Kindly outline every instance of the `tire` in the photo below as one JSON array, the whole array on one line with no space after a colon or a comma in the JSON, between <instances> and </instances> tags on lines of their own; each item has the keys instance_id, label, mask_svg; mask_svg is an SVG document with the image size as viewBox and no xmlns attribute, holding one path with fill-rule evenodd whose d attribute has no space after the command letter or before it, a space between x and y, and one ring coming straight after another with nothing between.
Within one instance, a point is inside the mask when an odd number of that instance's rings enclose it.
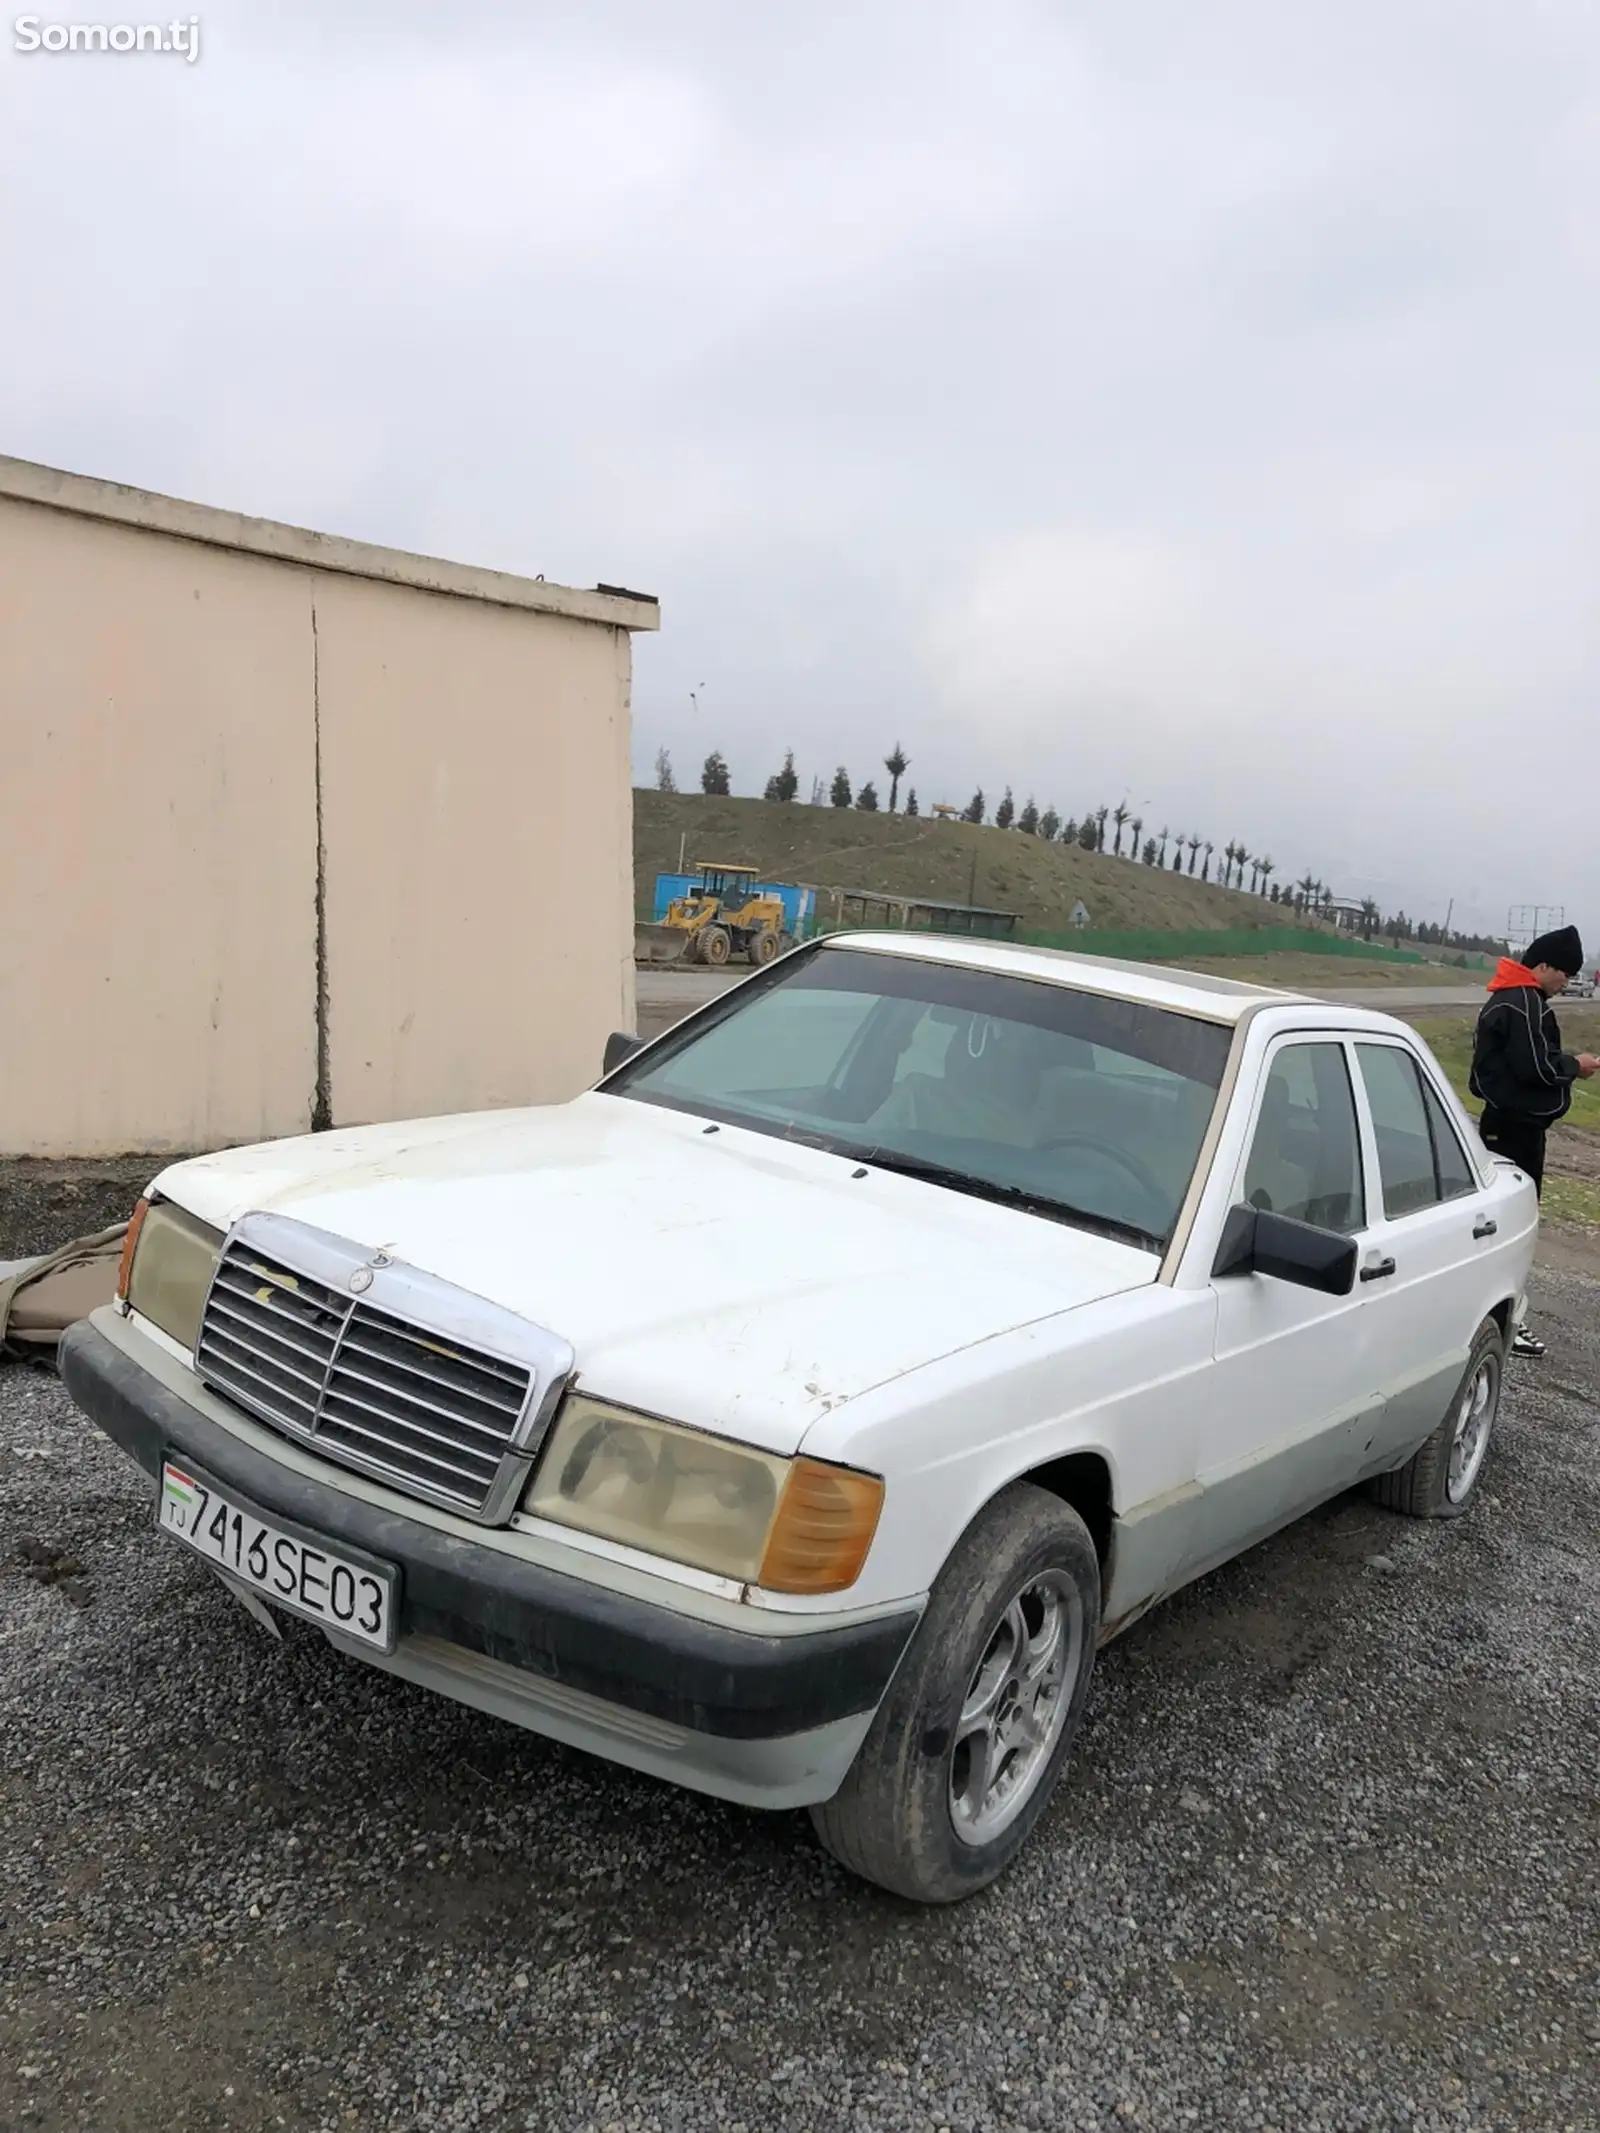
<instances>
[{"instance_id":1,"label":"tire","mask_svg":"<svg viewBox=\"0 0 1600 2133\"><path fill-rule=\"evenodd\" d=\"M1071 1747L1091 1683L1101 1606L1100 1570L1093 1541L1077 1513L1041 1488L1019 1482L988 1504L961 1538L936 1582L924 1616L839 1793L809 1811L818 1836L837 1861L864 1879L920 1903L949 1903L971 1896L998 1878L1023 1846L1051 1797ZM959 1723L983 1690L1000 1684L1010 1655L1038 1660L1052 1616L1061 1654L1041 1743L1030 1744L1025 1728L999 1743L997 1771L1014 1777L1009 1798L988 1793L975 1823L977 1731ZM1012 1727L1027 1713L1002 1690L992 1708L1009 1711ZM1020 1644L1014 1626L1020 1617L1034 1644Z\"/></svg>"},{"instance_id":2,"label":"tire","mask_svg":"<svg viewBox=\"0 0 1600 2133\"><path fill-rule=\"evenodd\" d=\"M714 924L703 928L697 936L700 960L709 965L720 967L728 963L731 952L731 942L727 929Z\"/></svg>"},{"instance_id":3,"label":"tire","mask_svg":"<svg viewBox=\"0 0 1600 2133\"><path fill-rule=\"evenodd\" d=\"M748 960L754 967L764 967L776 959L780 946L778 934L770 930L761 930L752 935L747 951Z\"/></svg>"},{"instance_id":4,"label":"tire","mask_svg":"<svg viewBox=\"0 0 1600 2133\"><path fill-rule=\"evenodd\" d=\"M1367 1486L1374 1500L1386 1508L1415 1517L1452 1518L1462 1515L1474 1500L1486 1462L1499 1403L1503 1377L1504 1338L1497 1322L1490 1318L1478 1328L1462 1380L1439 1427L1407 1464L1393 1473L1375 1477ZM1453 1457L1461 1445L1462 1458Z\"/></svg>"}]
</instances>

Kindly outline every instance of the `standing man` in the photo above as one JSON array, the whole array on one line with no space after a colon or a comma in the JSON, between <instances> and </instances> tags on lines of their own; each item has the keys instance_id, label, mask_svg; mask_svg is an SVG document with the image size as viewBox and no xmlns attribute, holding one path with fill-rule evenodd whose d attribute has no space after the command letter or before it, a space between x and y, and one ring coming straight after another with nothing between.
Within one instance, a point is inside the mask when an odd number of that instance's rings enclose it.
<instances>
[{"instance_id":1,"label":"standing man","mask_svg":"<svg viewBox=\"0 0 1600 2133\"><path fill-rule=\"evenodd\" d=\"M1503 958L1489 984L1489 998L1478 1018L1469 1086L1484 1105L1478 1131L1487 1149L1519 1166L1541 1192L1547 1128L1568 1112L1574 1079L1591 1077L1600 1065L1595 1055L1563 1053L1556 1018L1549 1002L1561 993L1582 965L1582 950L1577 928L1569 926L1538 936L1525 951L1522 962ZM1546 1344L1528 1332L1523 1322L1524 1301L1519 1301L1512 1355L1542 1357Z\"/></svg>"}]
</instances>

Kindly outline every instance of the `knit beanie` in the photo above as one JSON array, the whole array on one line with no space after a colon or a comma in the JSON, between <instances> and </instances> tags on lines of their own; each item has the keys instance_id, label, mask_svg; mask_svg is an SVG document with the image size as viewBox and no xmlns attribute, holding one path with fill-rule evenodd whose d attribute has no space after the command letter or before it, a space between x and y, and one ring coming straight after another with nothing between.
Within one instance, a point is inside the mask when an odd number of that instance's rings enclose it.
<instances>
[{"instance_id":1,"label":"knit beanie","mask_svg":"<svg viewBox=\"0 0 1600 2133\"><path fill-rule=\"evenodd\" d=\"M1562 971L1570 978L1576 975L1582 966L1583 955L1580 937L1576 927L1571 925L1542 934L1533 940L1520 958L1525 968L1533 969L1543 964Z\"/></svg>"}]
</instances>

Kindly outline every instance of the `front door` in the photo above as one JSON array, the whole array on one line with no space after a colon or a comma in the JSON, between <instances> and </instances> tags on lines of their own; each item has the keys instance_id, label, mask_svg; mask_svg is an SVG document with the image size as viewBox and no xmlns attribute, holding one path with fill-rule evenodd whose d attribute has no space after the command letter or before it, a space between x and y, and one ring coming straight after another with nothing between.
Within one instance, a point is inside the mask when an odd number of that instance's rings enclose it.
<instances>
[{"instance_id":1,"label":"front door","mask_svg":"<svg viewBox=\"0 0 1600 2133\"><path fill-rule=\"evenodd\" d=\"M1361 1282L1345 1297L1321 1294L1269 1276L1219 1278L1213 1385L1196 1479L1202 1494L1192 1575L1227 1559L1355 1481L1378 1435L1383 1401ZM1371 1245L1358 1118L1346 1048L1338 1038L1288 1036L1266 1054L1253 1125L1231 1198L1354 1237L1364 1260Z\"/></svg>"}]
</instances>

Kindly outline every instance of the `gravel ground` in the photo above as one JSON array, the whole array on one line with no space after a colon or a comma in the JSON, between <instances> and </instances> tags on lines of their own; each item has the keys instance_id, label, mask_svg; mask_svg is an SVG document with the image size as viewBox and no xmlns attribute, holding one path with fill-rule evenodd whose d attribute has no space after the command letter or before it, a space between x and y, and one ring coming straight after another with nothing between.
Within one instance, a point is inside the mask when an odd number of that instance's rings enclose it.
<instances>
[{"instance_id":1,"label":"gravel ground","mask_svg":"<svg viewBox=\"0 0 1600 2133\"><path fill-rule=\"evenodd\" d=\"M919 1912L852 1882L817 1850L803 1816L758 1817L672 1791L468 1713L334 1654L309 1627L271 1643L202 1567L149 1531L149 1490L38 1370L0 1370L0 2124L8 2128L382 2128L1055 2129L1584 2129L1600 2125L1600 1490L1595 1459L1600 1287L1589 1270L1544 1272L1536 1298L1551 1355L1514 1373L1484 1502L1460 1525L1424 1528L1347 1498L1179 1598L1106 1653L1070 1774L1030 1850L999 1888L951 1912Z\"/></svg>"},{"instance_id":2,"label":"gravel ground","mask_svg":"<svg viewBox=\"0 0 1600 2133\"><path fill-rule=\"evenodd\" d=\"M60 1160L0 1158L0 1262L45 1254L78 1237L94 1234L128 1219L141 1192L172 1157L127 1154L119 1157Z\"/></svg>"}]
</instances>

